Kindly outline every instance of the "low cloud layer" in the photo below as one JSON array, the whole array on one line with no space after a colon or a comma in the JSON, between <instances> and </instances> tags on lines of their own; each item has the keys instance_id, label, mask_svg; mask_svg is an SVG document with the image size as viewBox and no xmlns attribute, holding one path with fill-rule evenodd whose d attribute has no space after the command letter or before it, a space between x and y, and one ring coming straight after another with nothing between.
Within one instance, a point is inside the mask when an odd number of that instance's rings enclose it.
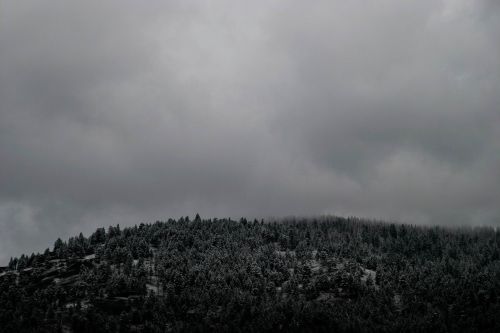
<instances>
[{"instance_id":1,"label":"low cloud layer","mask_svg":"<svg viewBox=\"0 0 500 333\"><path fill-rule=\"evenodd\" d=\"M3 1L0 16L0 229L0 263L22 252L41 251L59 237L91 232L97 226L115 224L126 225L188 215L250 217L326 214L354 215L416 223L452 225L500 225L500 51L500 6L493 0L396 1L241 1L192 2L188 1L12 1Z\"/></svg>"}]
</instances>

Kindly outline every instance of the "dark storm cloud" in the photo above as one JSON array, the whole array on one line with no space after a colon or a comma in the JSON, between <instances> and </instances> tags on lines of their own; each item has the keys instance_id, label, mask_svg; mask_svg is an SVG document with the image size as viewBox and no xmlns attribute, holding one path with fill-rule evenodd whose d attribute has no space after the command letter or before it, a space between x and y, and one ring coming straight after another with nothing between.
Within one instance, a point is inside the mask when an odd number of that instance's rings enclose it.
<instances>
[{"instance_id":1,"label":"dark storm cloud","mask_svg":"<svg viewBox=\"0 0 500 333\"><path fill-rule=\"evenodd\" d=\"M463 224L499 224L500 175L500 49L496 39L500 31L499 8L495 1L385 1L377 2L356 1L278 2L97 1L71 2L4 1L0 15L0 223L0 260L23 251L42 250L57 237L92 231L96 226L119 223L123 225L200 212L203 216L275 216L331 213L352 214L418 223Z\"/></svg>"}]
</instances>

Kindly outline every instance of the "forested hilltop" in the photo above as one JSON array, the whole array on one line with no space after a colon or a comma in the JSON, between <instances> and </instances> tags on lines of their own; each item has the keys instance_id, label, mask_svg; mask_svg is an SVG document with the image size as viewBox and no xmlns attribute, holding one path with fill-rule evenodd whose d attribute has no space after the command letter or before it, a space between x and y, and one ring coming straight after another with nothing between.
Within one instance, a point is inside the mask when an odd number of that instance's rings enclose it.
<instances>
[{"instance_id":1,"label":"forested hilltop","mask_svg":"<svg viewBox=\"0 0 500 333\"><path fill-rule=\"evenodd\" d=\"M330 332L361 331L398 332L402 331L437 332L500 332L500 232L492 228L448 229L437 227L422 227L365 221L353 218L324 217L273 222L221 219L202 220L198 215L192 220L185 218L135 226L122 229L118 226L97 229L88 239L81 234L66 241L58 240L45 253L11 259L9 266L0 268L0 332L175 332L179 331L254 332L326 331Z\"/></svg>"}]
</instances>

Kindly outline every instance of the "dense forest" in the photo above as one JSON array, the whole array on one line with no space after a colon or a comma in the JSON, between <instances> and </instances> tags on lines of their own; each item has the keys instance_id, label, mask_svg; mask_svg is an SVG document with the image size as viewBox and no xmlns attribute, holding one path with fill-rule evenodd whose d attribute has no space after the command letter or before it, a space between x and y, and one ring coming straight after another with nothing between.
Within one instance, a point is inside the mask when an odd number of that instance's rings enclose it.
<instances>
[{"instance_id":1,"label":"dense forest","mask_svg":"<svg viewBox=\"0 0 500 333\"><path fill-rule=\"evenodd\" d=\"M0 332L256 332L359 332L500 332L500 232L492 228L452 228L415 226L368 221L352 218L328 217L271 221L216 219L203 220L197 215L193 220L188 217L125 228L118 226L98 229L88 237L81 234L64 241L60 239L42 254L23 255L12 259L7 267L0 267Z\"/></svg>"}]
</instances>

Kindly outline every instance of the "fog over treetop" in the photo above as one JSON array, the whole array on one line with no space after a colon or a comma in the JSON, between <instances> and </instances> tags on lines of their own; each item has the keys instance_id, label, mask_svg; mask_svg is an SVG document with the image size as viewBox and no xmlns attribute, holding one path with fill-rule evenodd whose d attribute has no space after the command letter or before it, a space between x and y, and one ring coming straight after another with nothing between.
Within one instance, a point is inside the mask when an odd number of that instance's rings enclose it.
<instances>
[{"instance_id":1,"label":"fog over treetop","mask_svg":"<svg viewBox=\"0 0 500 333\"><path fill-rule=\"evenodd\" d=\"M500 7L496 1L428 1L251 1L52 1L48 2L3 0L0 13L0 228L0 263L22 252L41 251L57 237L92 231L97 226L119 223L123 225L185 215L252 217L323 214L347 214L419 223L499 225L500 221L500 62Z\"/></svg>"}]
</instances>

